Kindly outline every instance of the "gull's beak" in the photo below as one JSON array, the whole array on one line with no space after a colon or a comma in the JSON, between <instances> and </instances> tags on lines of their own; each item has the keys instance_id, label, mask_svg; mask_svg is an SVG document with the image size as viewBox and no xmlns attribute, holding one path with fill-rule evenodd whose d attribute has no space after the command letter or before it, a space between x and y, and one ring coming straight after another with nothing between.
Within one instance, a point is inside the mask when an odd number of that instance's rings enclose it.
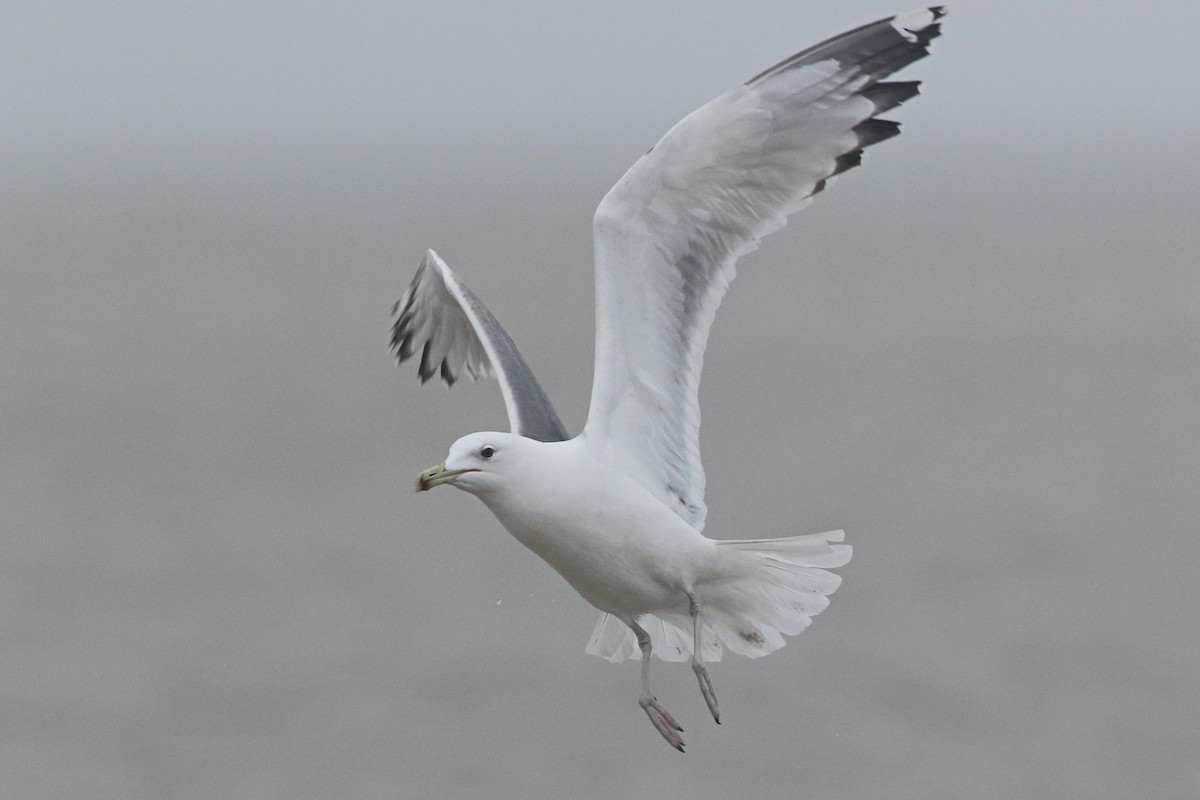
<instances>
[{"instance_id":1,"label":"gull's beak","mask_svg":"<svg viewBox=\"0 0 1200 800\"><path fill-rule=\"evenodd\" d=\"M416 492L426 491L439 485L447 483L452 483L461 475L467 472L478 471L472 469L446 470L444 463L424 470L419 476L416 485Z\"/></svg>"}]
</instances>

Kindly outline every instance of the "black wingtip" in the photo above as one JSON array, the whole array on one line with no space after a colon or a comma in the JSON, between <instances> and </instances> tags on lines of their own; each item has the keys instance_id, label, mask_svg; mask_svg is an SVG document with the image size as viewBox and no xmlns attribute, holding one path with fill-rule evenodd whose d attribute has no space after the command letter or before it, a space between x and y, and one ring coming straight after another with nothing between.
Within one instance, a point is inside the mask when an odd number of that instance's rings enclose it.
<instances>
[{"instance_id":1,"label":"black wingtip","mask_svg":"<svg viewBox=\"0 0 1200 800\"><path fill-rule=\"evenodd\" d=\"M945 6L932 6L927 8L932 18L932 22L917 30L910 30L908 31L916 37L916 43L921 46L927 48L933 40L941 35L941 23L937 21L945 17L948 13Z\"/></svg>"},{"instance_id":2,"label":"black wingtip","mask_svg":"<svg viewBox=\"0 0 1200 800\"><path fill-rule=\"evenodd\" d=\"M873 103L876 113L882 113L896 107L920 93L920 81L886 81L877 83L860 91L860 95Z\"/></svg>"},{"instance_id":3,"label":"black wingtip","mask_svg":"<svg viewBox=\"0 0 1200 800\"><path fill-rule=\"evenodd\" d=\"M861 164L862 158L864 152L861 147L842 154L835 161L835 168L830 177L837 175ZM824 182L823 180L820 188L824 189Z\"/></svg>"},{"instance_id":4,"label":"black wingtip","mask_svg":"<svg viewBox=\"0 0 1200 800\"><path fill-rule=\"evenodd\" d=\"M868 118L852 128L858 139L858 146L842 154L835 159L835 166L829 177L838 175L861 164L864 153L864 148L893 137L900 133L901 125L897 121L875 118ZM814 195L825 188L826 180L818 181L813 193Z\"/></svg>"},{"instance_id":5,"label":"black wingtip","mask_svg":"<svg viewBox=\"0 0 1200 800\"><path fill-rule=\"evenodd\" d=\"M448 386L453 386L458 377L453 371L451 367L448 359L443 359L441 363L440 372L441 378L445 381Z\"/></svg>"},{"instance_id":6,"label":"black wingtip","mask_svg":"<svg viewBox=\"0 0 1200 800\"><path fill-rule=\"evenodd\" d=\"M933 40L941 35L941 23L933 23L918 31L913 32L918 44L927 49Z\"/></svg>"},{"instance_id":7,"label":"black wingtip","mask_svg":"<svg viewBox=\"0 0 1200 800\"><path fill-rule=\"evenodd\" d=\"M399 322L392 327L392 335L390 341L390 349L398 363L402 363L412 356L413 352L412 336L412 332L403 328Z\"/></svg>"},{"instance_id":8,"label":"black wingtip","mask_svg":"<svg viewBox=\"0 0 1200 800\"><path fill-rule=\"evenodd\" d=\"M422 384L426 383L437 371L431 360L432 341L427 341L423 348L418 371L418 374Z\"/></svg>"},{"instance_id":9,"label":"black wingtip","mask_svg":"<svg viewBox=\"0 0 1200 800\"><path fill-rule=\"evenodd\" d=\"M878 118L869 118L856 125L852 128L858 139L859 148L864 148L893 137L900 133L901 125L896 121Z\"/></svg>"}]
</instances>

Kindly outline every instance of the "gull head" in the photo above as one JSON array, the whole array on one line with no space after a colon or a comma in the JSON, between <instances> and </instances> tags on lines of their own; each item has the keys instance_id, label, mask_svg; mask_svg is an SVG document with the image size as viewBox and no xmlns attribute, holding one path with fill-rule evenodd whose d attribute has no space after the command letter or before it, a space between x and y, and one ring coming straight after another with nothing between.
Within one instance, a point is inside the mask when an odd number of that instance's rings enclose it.
<instances>
[{"instance_id":1,"label":"gull head","mask_svg":"<svg viewBox=\"0 0 1200 800\"><path fill-rule=\"evenodd\" d=\"M452 445L444 462L424 470L419 476L416 485L417 492L426 491L440 485L448 484L473 494L480 494L499 488L505 481L507 475L518 474L525 454L538 443L515 434L496 432L478 432L462 437Z\"/></svg>"}]
</instances>

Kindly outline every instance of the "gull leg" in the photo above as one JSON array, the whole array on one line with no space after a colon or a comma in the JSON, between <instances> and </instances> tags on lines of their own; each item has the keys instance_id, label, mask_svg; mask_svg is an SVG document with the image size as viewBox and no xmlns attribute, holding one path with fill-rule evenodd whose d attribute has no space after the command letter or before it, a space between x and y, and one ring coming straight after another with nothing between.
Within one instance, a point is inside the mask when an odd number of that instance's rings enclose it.
<instances>
[{"instance_id":1,"label":"gull leg","mask_svg":"<svg viewBox=\"0 0 1200 800\"><path fill-rule=\"evenodd\" d=\"M642 656L641 692L638 703L646 713L655 728L671 746L682 752L684 743L680 734L683 730L672 716L656 699L650 692L649 683L649 672L652 646L649 634L633 620L625 621L635 633Z\"/></svg>"},{"instance_id":2,"label":"gull leg","mask_svg":"<svg viewBox=\"0 0 1200 800\"><path fill-rule=\"evenodd\" d=\"M707 669L702 658L702 608L698 600L693 596L689 594L690 606L689 610L693 620L694 638L691 666L697 677L705 701L716 723L720 725L720 718L717 700Z\"/></svg>"}]
</instances>

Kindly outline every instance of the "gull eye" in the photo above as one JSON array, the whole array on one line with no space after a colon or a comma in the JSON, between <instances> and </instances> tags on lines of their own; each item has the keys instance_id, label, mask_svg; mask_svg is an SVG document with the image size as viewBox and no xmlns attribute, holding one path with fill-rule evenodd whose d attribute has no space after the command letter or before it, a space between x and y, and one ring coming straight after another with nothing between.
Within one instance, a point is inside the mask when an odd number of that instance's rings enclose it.
<instances>
[{"instance_id":1,"label":"gull eye","mask_svg":"<svg viewBox=\"0 0 1200 800\"><path fill-rule=\"evenodd\" d=\"M479 453L483 459L489 459L495 454L495 450L492 446L489 445L482 447Z\"/></svg>"}]
</instances>

